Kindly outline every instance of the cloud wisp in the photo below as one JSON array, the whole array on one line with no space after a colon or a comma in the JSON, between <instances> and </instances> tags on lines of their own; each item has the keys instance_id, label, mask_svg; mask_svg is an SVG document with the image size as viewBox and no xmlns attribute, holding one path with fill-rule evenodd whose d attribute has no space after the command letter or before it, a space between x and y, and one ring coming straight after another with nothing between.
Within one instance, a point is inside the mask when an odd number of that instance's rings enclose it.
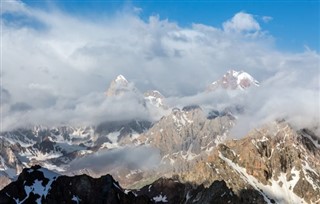
<instances>
[{"instance_id":1,"label":"cloud wisp","mask_svg":"<svg viewBox=\"0 0 320 204\"><path fill-rule=\"evenodd\" d=\"M118 148L114 150L110 150L100 151L91 155L75 160L71 162L68 171L75 171L83 169L91 169L97 172L105 172L106 169L113 170L116 168L124 168L130 170L142 170L146 171L156 167L160 164L161 159L159 150L155 149L155 148L143 146L137 147L124 147Z\"/></svg>"}]
</instances>

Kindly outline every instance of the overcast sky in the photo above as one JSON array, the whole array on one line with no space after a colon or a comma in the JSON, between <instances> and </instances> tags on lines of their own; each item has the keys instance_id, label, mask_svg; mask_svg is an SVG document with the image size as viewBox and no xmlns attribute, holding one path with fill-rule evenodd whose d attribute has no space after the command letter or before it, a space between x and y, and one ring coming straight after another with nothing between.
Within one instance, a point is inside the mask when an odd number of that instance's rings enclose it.
<instances>
[{"instance_id":1,"label":"overcast sky","mask_svg":"<svg viewBox=\"0 0 320 204\"><path fill-rule=\"evenodd\" d=\"M170 98L188 99L199 96L208 84L218 79L229 69L244 70L261 82L261 91L249 94L250 98L245 99L247 105L252 103L252 113L262 121L271 110L275 114L281 112L280 117L290 115L315 119L319 111L319 66L320 57L318 52L307 47L302 52L278 50L275 41L275 36L263 27L273 23L272 17L263 13L254 15L240 10L228 19L224 19L218 27L199 23L184 26L163 18L156 13L146 18L141 17L143 10L133 6L128 6L110 15L98 15L94 18L71 14L54 6L44 8L31 6L19 1L2 1L1 19L2 33L1 89L2 129L6 129L26 123L51 123L58 124L72 121L78 124L88 121L102 120L106 117L112 118L129 113L130 117L135 115L148 117L133 96L118 102L113 109L115 102L105 99L104 93L111 81L119 74L123 75L143 92L149 89L157 89ZM224 99L221 103L227 103ZM127 104L122 106L123 101Z\"/></svg>"}]
</instances>

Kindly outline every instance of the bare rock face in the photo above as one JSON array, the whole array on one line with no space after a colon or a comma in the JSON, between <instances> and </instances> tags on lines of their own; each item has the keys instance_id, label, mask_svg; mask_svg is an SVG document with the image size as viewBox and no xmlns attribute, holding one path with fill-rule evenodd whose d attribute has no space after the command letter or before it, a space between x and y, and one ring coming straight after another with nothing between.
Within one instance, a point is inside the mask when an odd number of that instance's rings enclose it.
<instances>
[{"instance_id":1,"label":"bare rock face","mask_svg":"<svg viewBox=\"0 0 320 204\"><path fill-rule=\"evenodd\" d=\"M6 186L11 183L11 179L10 179L6 176L0 176L0 191L2 189Z\"/></svg>"},{"instance_id":2,"label":"bare rock face","mask_svg":"<svg viewBox=\"0 0 320 204\"><path fill-rule=\"evenodd\" d=\"M0 138L0 167L1 173L0 171L1 180L5 183L9 180L13 179L15 176L21 172L23 168L23 164L21 162L17 157L17 152L21 151L22 147L18 144L11 144L2 138ZM0 184L0 188L1 190L1 186Z\"/></svg>"},{"instance_id":3,"label":"bare rock face","mask_svg":"<svg viewBox=\"0 0 320 204\"><path fill-rule=\"evenodd\" d=\"M194 170L182 173L181 178L185 181L208 184L215 180L225 180L228 186L234 190L239 197L242 189L251 189L258 192L258 196L267 202L288 203L315 203L319 201L320 197L320 164L319 160L320 156L320 149L315 146L319 144L314 140L309 140L312 138L311 133L304 130L300 131L296 131L286 123L274 123L256 130L251 131L245 138L238 140L230 140L218 145L217 149L213 150L209 157L203 161L198 161L194 166Z\"/></svg>"},{"instance_id":4,"label":"bare rock face","mask_svg":"<svg viewBox=\"0 0 320 204\"><path fill-rule=\"evenodd\" d=\"M182 109L174 108L171 114L163 117L160 121L155 124L144 134L139 138L140 142L149 144L159 149L165 161L173 166L178 166L180 164L174 163L178 158L188 162L198 155L207 151L214 147L225 138L228 131L233 124L233 118L227 115L220 117L209 119L206 113L198 106L187 106Z\"/></svg>"},{"instance_id":5,"label":"bare rock face","mask_svg":"<svg viewBox=\"0 0 320 204\"><path fill-rule=\"evenodd\" d=\"M176 179L169 179L161 178L151 184L146 186L142 188L137 191L132 191L139 195L145 195L149 197L153 202L159 203L183 203L188 204L194 203L198 204L217 203L241 203L241 200L235 195L231 189L229 189L224 181L214 181L207 189L202 185L198 186L190 183L182 183Z\"/></svg>"}]
</instances>

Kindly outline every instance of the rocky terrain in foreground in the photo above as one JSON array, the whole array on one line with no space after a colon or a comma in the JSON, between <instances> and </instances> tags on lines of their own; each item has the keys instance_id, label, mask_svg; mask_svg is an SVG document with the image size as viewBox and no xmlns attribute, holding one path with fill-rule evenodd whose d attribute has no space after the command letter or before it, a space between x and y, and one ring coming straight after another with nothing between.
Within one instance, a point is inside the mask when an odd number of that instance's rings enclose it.
<instances>
[{"instance_id":1,"label":"rocky terrain in foreground","mask_svg":"<svg viewBox=\"0 0 320 204\"><path fill-rule=\"evenodd\" d=\"M313 132L307 129L296 131L288 124L284 122L275 122L258 129L252 130L245 138L237 140L228 140L224 143L219 144L212 152L208 158L201 161L197 161L192 170L181 173L181 180L203 184L210 185L212 181L219 180L224 180L229 188L232 188L237 195L245 189L250 189L267 203L320 203L320 139ZM253 204L252 199L254 193L245 198Z\"/></svg>"},{"instance_id":2,"label":"rocky terrain in foreground","mask_svg":"<svg viewBox=\"0 0 320 204\"><path fill-rule=\"evenodd\" d=\"M62 176L43 168L39 166L33 166L32 168L24 169L16 181L4 188L0 193L0 203L41 203L45 204L66 203L82 203L91 204L103 203L107 204L120 203L126 204L135 203L139 204L156 203L243 203L243 201L229 189L224 181L214 181L207 189L202 185L198 186L188 183L182 183L177 180L171 179L160 179L151 184L140 189L132 191L123 189L110 175L106 175L99 178L92 178L86 175L81 175L72 177Z\"/></svg>"},{"instance_id":3,"label":"rocky terrain in foreground","mask_svg":"<svg viewBox=\"0 0 320 204\"><path fill-rule=\"evenodd\" d=\"M17 180L5 187L0 193L0 203L28 203L32 201L44 203L253 203L319 203L320 199L320 140L312 131L305 129L296 131L288 124L284 122L274 122L263 127L252 131L245 138L228 140L219 144L209 152L207 157L202 157L193 161L193 165L188 168L173 172L155 180L136 189L126 190L109 175L93 178L86 175L81 175L70 177L57 174L38 166L24 169Z\"/></svg>"}]
</instances>

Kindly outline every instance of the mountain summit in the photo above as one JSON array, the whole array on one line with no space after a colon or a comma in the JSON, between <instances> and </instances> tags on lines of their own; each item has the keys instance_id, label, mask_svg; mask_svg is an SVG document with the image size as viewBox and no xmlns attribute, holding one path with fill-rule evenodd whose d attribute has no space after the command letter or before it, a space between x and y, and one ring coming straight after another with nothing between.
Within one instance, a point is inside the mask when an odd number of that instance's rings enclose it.
<instances>
[{"instance_id":1,"label":"mountain summit","mask_svg":"<svg viewBox=\"0 0 320 204\"><path fill-rule=\"evenodd\" d=\"M122 75L118 75L111 83L109 87L106 92L106 96L110 97L111 96L116 96L121 95L125 92L129 91L130 90L129 83L126 78Z\"/></svg>"},{"instance_id":2,"label":"mountain summit","mask_svg":"<svg viewBox=\"0 0 320 204\"><path fill-rule=\"evenodd\" d=\"M226 74L224 74L222 78L216 81L209 85L207 89L208 91L212 91L217 89L220 88L231 90L243 90L253 86L259 86L259 82L246 72L242 71L229 70Z\"/></svg>"},{"instance_id":3,"label":"mountain summit","mask_svg":"<svg viewBox=\"0 0 320 204\"><path fill-rule=\"evenodd\" d=\"M120 75L117 76L115 80L115 82L120 83L127 84L128 82L126 78L124 76L120 74Z\"/></svg>"}]
</instances>

